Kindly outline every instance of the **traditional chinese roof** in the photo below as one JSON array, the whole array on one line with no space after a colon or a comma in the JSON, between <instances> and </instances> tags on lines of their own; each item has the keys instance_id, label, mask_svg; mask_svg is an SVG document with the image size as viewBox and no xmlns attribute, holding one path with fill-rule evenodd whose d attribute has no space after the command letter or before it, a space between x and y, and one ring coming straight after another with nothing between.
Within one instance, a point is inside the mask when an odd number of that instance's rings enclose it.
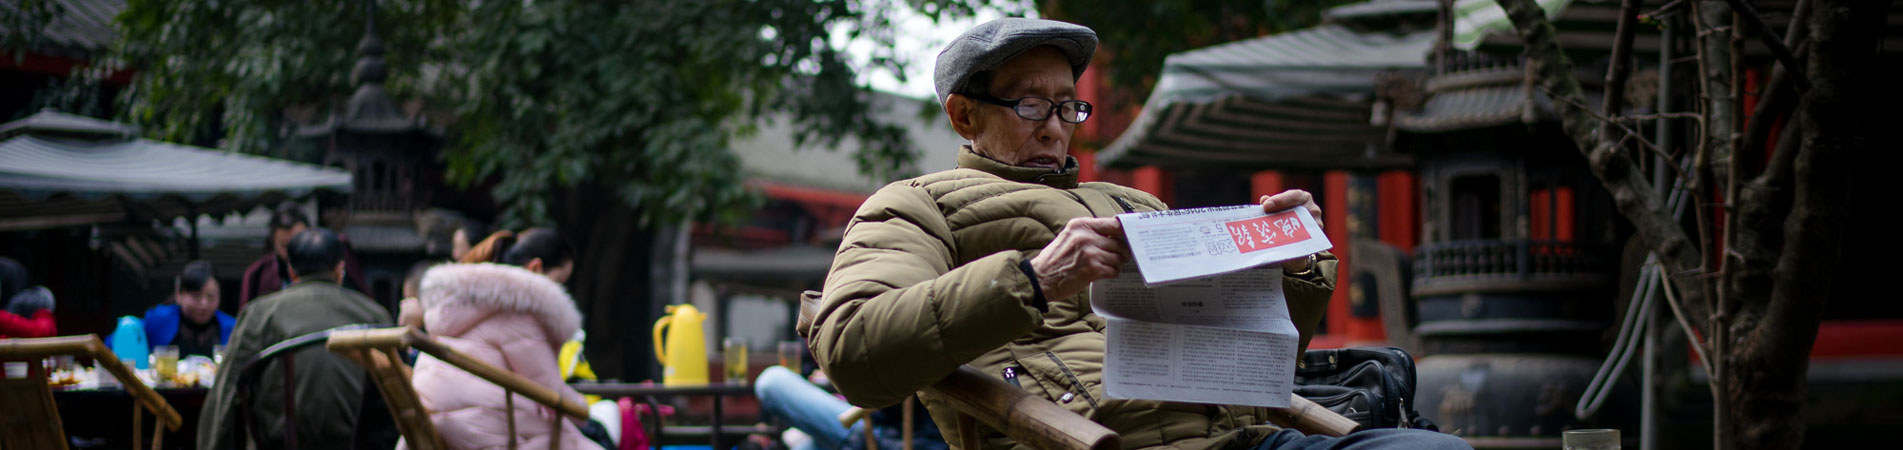
<instances>
[{"instance_id":1,"label":"traditional chinese roof","mask_svg":"<svg viewBox=\"0 0 1903 450\"><path fill-rule=\"evenodd\" d=\"M1261 168L1370 168L1406 166L1412 162L1407 156L1380 150L1377 145L1385 134L1370 123L1375 76L1387 72L1420 69L1434 39L1432 29L1416 29L1400 32L1360 31L1337 23L1293 32L1225 44L1171 55L1142 113L1124 134L1101 152L1099 162L1109 165L1211 166Z\"/></svg>"}]
</instances>

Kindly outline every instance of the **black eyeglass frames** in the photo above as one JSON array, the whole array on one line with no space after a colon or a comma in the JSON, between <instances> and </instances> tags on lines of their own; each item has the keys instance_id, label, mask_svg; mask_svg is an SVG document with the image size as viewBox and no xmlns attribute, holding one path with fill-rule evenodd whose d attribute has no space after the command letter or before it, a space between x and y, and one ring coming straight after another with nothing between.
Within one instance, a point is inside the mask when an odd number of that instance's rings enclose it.
<instances>
[{"instance_id":1,"label":"black eyeglass frames","mask_svg":"<svg viewBox=\"0 0 1903 450\"><path fill-rule=\"evenodd\" d=\"M983 95L966 94L966 96L981 102L1010 108L1023 119L1034 121L1043 121L1055 112L1060 121L1075 124L1084 122L1091 114L1093 107L1090 103L1082 100L1073 100L1057 101L1047 98L1027 96L1009 100Z\"/></svg>"}]
</instances>

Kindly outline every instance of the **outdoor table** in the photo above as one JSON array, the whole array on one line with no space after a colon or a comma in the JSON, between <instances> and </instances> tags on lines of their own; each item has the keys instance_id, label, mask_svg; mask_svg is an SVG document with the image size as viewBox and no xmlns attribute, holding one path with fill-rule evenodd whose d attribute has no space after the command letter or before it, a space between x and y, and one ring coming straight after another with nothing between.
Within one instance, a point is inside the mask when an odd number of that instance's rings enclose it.
<instances>
[{"instance_id":1,"label":"outdoor table","mask_svg":"<svg viewBox=\"0 0 1903 450\"><path fill-rule=\"evenodd\" d=\"M651 440L657 448L664 444L663 428L660 424L657 397L713 396L712 411L712 425L704 429L711 437L712 450L725 449L723 436L728 433L740 434L770 432L775 430L751 426L723 427L724 413L723 398L731 396L754 396L753 386L748 383L719 383L667 386L649 383L577 383L569 385L583 394L607 397L642 397L654 412L657 419L651 429ZM678 432L693 433L701 431L703 427L678 426L673 428Z\"/></svg>"},{"instance_id":2,"label":"outdoor table","mask_svg":"<svg viewBox=\"0 0 1903 450\"><path fill-rule=\"evenodd\" d=\"M109 448L130 447L131 414L124 413L134 401L129 393L119 387L78 389L54 387L51 392L59 410L62 424L69 438L77 440L100 439L97 443ZM158 386L153 389L181 414L183 422L179 429L168 433L163 442L166 448L190 449L195 447L198 416L210 389L202 387ZM148 434L154 424L148 414L144 428Z\"/></svg>"}]
</instances>

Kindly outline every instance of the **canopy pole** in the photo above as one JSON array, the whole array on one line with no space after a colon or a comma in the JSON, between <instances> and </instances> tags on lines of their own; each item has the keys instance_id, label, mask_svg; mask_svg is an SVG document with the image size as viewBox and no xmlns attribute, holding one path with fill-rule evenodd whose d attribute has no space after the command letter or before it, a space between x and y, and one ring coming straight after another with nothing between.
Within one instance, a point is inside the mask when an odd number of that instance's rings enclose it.
<instances>
[{"instance_id":1,"label":"canopy pole","mask_svg":"<svg viewBox=\"0 0 1903 450\"><path fill-rule=\"evenodd\" d=\"M190 260L196 260L201 259L200 252L198 215L195 205L188 205L187 209L188 213L188 221L190 228L190 238L188 246Z\"/></svg>"}]
</instances>

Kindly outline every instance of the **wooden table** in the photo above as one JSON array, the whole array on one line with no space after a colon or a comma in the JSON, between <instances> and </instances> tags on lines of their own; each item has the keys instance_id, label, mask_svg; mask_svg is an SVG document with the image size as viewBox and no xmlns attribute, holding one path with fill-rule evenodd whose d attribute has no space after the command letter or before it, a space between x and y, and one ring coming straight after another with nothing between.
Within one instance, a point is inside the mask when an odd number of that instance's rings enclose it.
<instances>
[{"instance_id":1,"label":"wooden table","mask_svg":"<svg viewBox=\"0 0 1903 450\"><path fill-rule=\"evenodd\" d=\"M569 385L583 394L607 397L642 397L654 412L656 418L650 432L652 441L658 449L664 442L664 430L659 419L659 406L655 397L713 396L712 411L712 423L710 427L677 426L673 428L678 432L691 434L704 431L711 435L712 450L725 450L724 435L729 434L771 433L778 430L751 426L723 426L724 415L723 398L731 396L754 396L753 385L745 383L719 383L667 386L643 383L577 383Z\"/></svg>"},{"instance_id":2,"label":"wooden table","mask_svg":"<svg viewBox=\"0 0 1903 450\"><path fill-rule=\"evenodd\" d=\"M125 433L132 430L130 414L124 413L132 403L131 393L120 388L72 389L55 388L51 391L59 409L62 423L69 438L90 439L104 439L98 443L109 448L131 446L131 437ZM163 442L164 448L191 449L195 447L198 416L210 389L201 387L180 387L162 386L154 388L183 417L183 425L176 431L168 432ZM146 415L145 433L151 433L151 415Z\"/></svg>"}]
</instances>

